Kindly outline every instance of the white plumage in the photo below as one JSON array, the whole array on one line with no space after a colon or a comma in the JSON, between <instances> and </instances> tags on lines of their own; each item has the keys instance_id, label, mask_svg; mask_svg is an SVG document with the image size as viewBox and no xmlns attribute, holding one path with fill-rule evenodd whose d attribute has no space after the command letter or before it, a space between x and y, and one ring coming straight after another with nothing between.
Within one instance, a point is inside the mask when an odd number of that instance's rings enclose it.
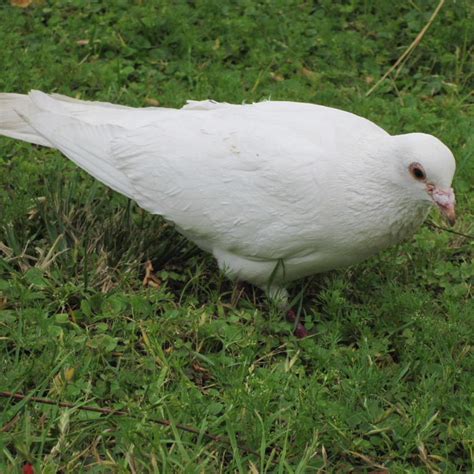
<instances>
[{"instance_id":1,"label":"white plumage","mask_svg":"<svg viewBox=\"0 0 474 474\"><path fill-rule=\"evenodd\" d=\"M28 95L0 94L0 134L57 149L100 181L137 202L140 206L173 222L184 235L215 256L221 268L232 278L246 280L272 292L283 290L287 282L307 275L353 264L411 235L420 226L434 201L449 218L454 221L454 195L450 187L455 168L454 158L448 148L433 136L422 134L392 136L368 120L343 111L311 104L271 101L248 105L236 105L190 101L183 109L153 108L138 109L97 102L87 102L35 91ZM420 167L425 176L417 176L416 167Z\"/></svg>"}]
</instances>

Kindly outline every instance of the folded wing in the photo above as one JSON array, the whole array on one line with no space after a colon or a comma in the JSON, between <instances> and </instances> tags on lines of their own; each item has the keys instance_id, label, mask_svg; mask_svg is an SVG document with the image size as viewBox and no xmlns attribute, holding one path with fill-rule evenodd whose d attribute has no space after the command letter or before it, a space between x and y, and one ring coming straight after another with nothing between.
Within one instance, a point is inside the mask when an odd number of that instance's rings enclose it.
<instances>
[{"instance_id":1,"label":"folded wing","mask_svg":"<svg viewBox=\"0 0 474 474\"><path fill-rule=\"evenodd\" d=\"M256 259L284 258L312 245L312 240L324 236L324 207L331 184L331 163L352 146L354 136L348 136L347 129L359 139L365 135L386 134L383 130L367 120L348 113L324 107L284 102L269 102L241 106L215 103L210 101L188 103L182 110L159 108L137 109L109 104L79 101L61 96L49 96L40 92L33 92L28 95L0 94L0 133L5 135L56 148L89 173L113 189L137 201L140 206L153 213L162 215L176 224L184 234L209 251L218 249Z\"/></svg>"}]
</instances>

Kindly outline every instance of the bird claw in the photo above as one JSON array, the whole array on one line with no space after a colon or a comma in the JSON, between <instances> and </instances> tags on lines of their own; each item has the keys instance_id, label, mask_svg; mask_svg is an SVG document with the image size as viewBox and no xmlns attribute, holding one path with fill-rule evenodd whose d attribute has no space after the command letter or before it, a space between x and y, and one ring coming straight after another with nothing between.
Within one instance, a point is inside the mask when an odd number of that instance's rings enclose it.
<instances>
[{"instance_id":1,"label":"bird claw","mask_svg":"<svg viewBox=\"0 0 474 474\"><path fill-rule=\"evenodd\" d=\"M308 331L305 327L303 323L298 317L294 310L290 309L287 313L287 320L295 325L293 334L298 338L301 339L309 336L310 335Z\"/></svg>"},{"instance_id":2,"label":"bird claw","mask_svg":"<svg viewBox=\"0 0 474 474\"><path fill-rule=\"evenodd\" d=\"M310 335L309 332L302 323L298 323L294 331L294 335L298 338L301 339L309 336Z\"/></svg>"}]
</instances>

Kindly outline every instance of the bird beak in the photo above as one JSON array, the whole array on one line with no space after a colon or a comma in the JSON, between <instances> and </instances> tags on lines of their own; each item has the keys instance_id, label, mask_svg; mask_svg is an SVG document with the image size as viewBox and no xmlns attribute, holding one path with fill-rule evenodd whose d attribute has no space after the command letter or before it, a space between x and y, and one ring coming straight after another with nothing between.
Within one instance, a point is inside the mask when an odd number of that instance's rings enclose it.
<instances>
[{"instance_id":1,"label":"bird beak","mask_svg":"<svg viewBox=\"0 0 474 474\"><path fill-rule=\"evenodd\" d=\"M456 219L455 208L455 196L454 192L452 188L446 189L440 189L430 185L428 187L428 193L430 194L433 201L438 207L443 215L447 220L451 226L455 224Z\"/></svg>"}]
</instances>

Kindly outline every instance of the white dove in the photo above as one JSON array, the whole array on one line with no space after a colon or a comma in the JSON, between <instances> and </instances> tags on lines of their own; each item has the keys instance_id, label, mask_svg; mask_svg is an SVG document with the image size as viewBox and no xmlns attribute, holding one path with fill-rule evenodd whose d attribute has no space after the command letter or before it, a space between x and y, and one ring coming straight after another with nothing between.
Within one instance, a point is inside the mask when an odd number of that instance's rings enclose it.
<instances>
[{"instance_id":1,"label":"white dove","mask_svg":"<svg viewBox=\"0 0 474 474\"><path fill-rule=\"evenodd\" d=\"M412 235L423 222L432 204L436 205L452 224L455 220L455 197L451 185L455 169L455 160L450 150L434 136L418 133L392 136L374 123L348 112L313 104L271 101L245 105L190 101L181 109L159 108L132 108L106 103L81 101L58 95L32 91L27 95L0 93L0 134L57 149L101 182L134 200L143 208L174 223L179 231L217 259L220 268L232 279L247 281L264 289L271 296L285 297L287 283L298 278L354 264Z\"/></svg>"}]
</instances>

